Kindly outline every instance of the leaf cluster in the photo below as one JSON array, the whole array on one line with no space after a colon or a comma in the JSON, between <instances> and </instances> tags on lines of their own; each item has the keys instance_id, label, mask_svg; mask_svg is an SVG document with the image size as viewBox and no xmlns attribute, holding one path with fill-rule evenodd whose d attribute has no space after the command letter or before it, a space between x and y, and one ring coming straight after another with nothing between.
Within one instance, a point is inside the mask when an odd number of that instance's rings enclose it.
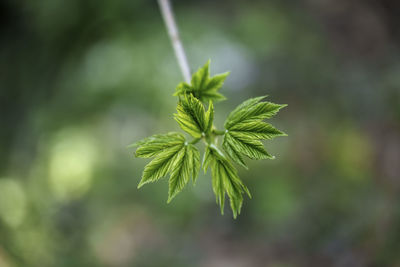
<instances>
[{"instance_id":1,"label":"leaf cluster","mask_svg":"<svg viewBox=\"0 0 400 267\"><path fill-rule=\"evenodd\" d=\"M187 94L191 94L202 102L215 101L225 100L226 99L223 95L218 92L223 85L225 80L229 74L229 72L224 73L216 75L211 78L209 70L210 60L202 67L197 70L192 76L191 83L182 82L177 85L174 96L178 96Z\"/></svg>"},{"instance_id":2,"label":"leaf cluster","mask_svg":"<svg viewBox=\"0 0 400 267\"><path fill-rule=\"evenodd\" d=\"M177 87L174 95L179 97L174 118L184 132L190 135L193 139L189 142L183 134L174 132L154 135L132 144L136 149L135 156L143 158L153 158L145 167L138 188L148 183L157 181L163 177L169 175L168 203L183 189L190 179L195 184L201 165L205 173L211 167L212 187L223 215L226 195L229 199L234 219L240 214L244 194L251 195L248 189L239 178L238 173L232 162L247 168L244 158L257 159L274 159L265 149L262 140L272 139L277 136L285 136L286 134L264 121L276 115L280 109L286 106L264 101L265 97L260 97L249 99L241 104L231 112L225 121L223 131L218 131L213 124L214 116L214 109L213 102L226 99L219 91L229 73L224 73L210 77L209 66L210 60L194 74L190 83L180 83ZM201 139L205 145L205 150L201 164L200 162L200 153L196 145ZM217 146L217 140L219 136L223 137L222 150Z\"/></svg>"}]
</instances>

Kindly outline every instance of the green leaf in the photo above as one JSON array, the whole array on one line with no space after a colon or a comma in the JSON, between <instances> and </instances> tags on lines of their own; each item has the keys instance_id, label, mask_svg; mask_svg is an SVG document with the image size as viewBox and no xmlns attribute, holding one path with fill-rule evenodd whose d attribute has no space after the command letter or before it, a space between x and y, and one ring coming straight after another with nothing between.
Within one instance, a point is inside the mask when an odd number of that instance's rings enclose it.
<instances>
[{"instance_id":1,"label":"green leaf","mask_svg":"<svg viewBox=\"0 0 400 267\"><path fill-rule=\"evenodd\" d=\"M240 153L245 155L252 159L274 159L274 157L269 154L264 148L262 142L247 135L237 132L229 132L225 134L224 139L225 146L229 145L231 149L235 150L236 153Z\"/></svg>"},{"instance_id":2,"label":"green leaf","mask_svg":"<svg viewBox=\"0 0 400 267\"><path fill-rule=\"evenodd\" d=\"M238 176L235 168L217 148L212 144L209 148L211 160L212 183L214 194L215 192L217 203L220 204L221 209L221 213L223 214L225 198L225 193L227 194L230 200L230 203L234 218L236 218L240 213L241 208L243 200L243 194L246 193L251 199L251 194L247 188L242 182Z\"/></svg>"},{"instance_id":3,"label":"green leaf","mask_svg":"<svg viewBox=\"0 0 400 267\"><path fill-rule=\"evenodd\" d=\"M227 130L224 135L223 148L232 160L244 167L247 168L245 163L241 155L244 155L252 159L275 159L264 148L262 142L259 140L267 139L271 139L277 136L285 136L286 134L280 131L271 125L262 121L265 119L270 118L275 115L282 108L286 106L272 103L270 102L259 102L266 97L265 96L261 97L253 98L242 103L230 113L224 124Z\"/></svg>"},{"instance_id":4,"label":"green leaf","mask_svg":"<svg viewBox=\"0 0 400 267\"><path fill-rule=\"evenodd\" d=\"M205 133L208 134L211 132L213 124L214 116L214 110L213 103L210 99L209 103L208 110L205 115L206 125Z\"/></svg>"},{"instance_id":5,"label":"green leaf","mask_svg":"<svg viewBox=\"0 0 400 267\"><path fill-rule=\"evenodd\" d=\"M224 138L223 145L222 143L223 148L227 153L232 160L247 169L249 169L248 168L244 161L242 156L236 147L232 144L234 142L229 141L231 137L229 136L225 136Z\"/></svg>"},{"instance_id":6,"label":"green leaf","mask_svg":"<svg viewBox=\"0 0 400 267\"><path fill-rule=\"evenodd\" d=\"M169 182L168 203L182 190L189 180L191 174L192 168L191 170L192 164L188 151L188 147L184 146L178 153L175 160L174 165L175 166L171 172L170 179L169 177Z\"/></svg>"},{"instance_id":7,"label":"green leaf","mask_svg":"<svg viewBox=\"0 0 400 267\"><path fill-rule=\"evenodd\" d=\"M196 90L200 91L206 88L209 77L210 76L209 71L210 60L208 60L206 64L202 67L197 70L192 76L191 82L191 86Z\"/></svg>"},{"instance_id":8,"label":"green leaf","mask_svg":"<svg viewBox=\"0 0 400 267\"><path fill-rule=\"evenodd\" d=\"M242 133L251 138L260 139L271 139L278 136L286 136L286 134L272 126L272 125L261 121L253 120L249 120L233 125L229 130L229 132L233 132Z\"/></svg>"},{"instance_id":9,"label":"green leaf","mask_svg":"<svg viewBox=\"0 0 400 267\"><path fill-rule=\"evenodd\" d=\"M141 181L139 183L138 188L142 187L145 184L156 181L161 178L165 176L175 167L174 163L177 157L178 153L184 145L183 141L182 143L168 148L159 153L150 163L146 165L143 172Z\"/></svg>"},{"instance_id":10,"label":"green leaf","mask_svg":"<svg viewBox=\"0 0 400 267\"><path fill-rule=\"evenodd\" d=\"M207 170L209 166L212 161L211 152L212 154L210 147L208 146L206 146L205 151L203 157L202 164L203 170L206 175L207 171Z\"/></svg>"},{"instance_id":11,"label":"green leaf","mask_svg":"<svg viewBox=\"0 0 400 267\"><path fill-rule=\"evenodd\" d=\"M177 108L177 114L174 114L176 120L182 129L195 138L200 138L210 132L212 127L214 115L214 111L212 102L210 100L208 111L206 112L203 104L196 98L191 94L189 95L184 95L184 98L179 101Z\"/></svg>"},{"instance_id":12,"label":"green leaf","mask_svg":"<svg viewBox=\"0 0 400 267\"><path fill-rule=\"evenodd\" d=\"M275 115L276 115L279 110L288 105L275 104L271 102L260 102L264 97L253 98L248 100L244 102L231 112L225 122L225 128L229 130L234 125L242 122L254 120L261 120L265 119L270 118Z\"/></svg>"},{"instance_id":13,"label":"green leaf","mask_svg":"<svg viewBox=\"0 0 400 267\"><path fill-rule=\"evenodd\" d=\"M171 172L169 180L169 184L168 203L181 191L188 182L191 175L194 184L197 178L200 166L199 153L198 149L194 146L190 144L185 144L178 153L174 162L174 166Z\"/></svg>"},{"instance_id":14,"label":"green leaf","mask_svg":"<svg viewBox=\"0 0 400 267\"><path fill-rule=\"evenodd\" d=\"M187 148L188 148L189 157L191 164L192 174L192 178L194 185L196 181L197 180L200 168L200 154L198 148L193 145L189 144Z\"/></svg>"},{"instance_id":15,"label":"green leaf","mask_svg":"<svg viewBox=\"0 0 400 267\"><path fill-rule=\"evenodd\" d=\"M262 96L260 97L252 98L245 101L236 107L229 115L225 123L225 128L229 127L228 126L228 122L230 121L234 121L232 120L237 117L243 112L246 110L247 110L256 104L263 99L267 97L268 96Z\"/></svg>"},{"instance_id":16,"label":"green leaf","mask_svg":"<svg viewBox=\"0 0 400 267\"><path fill-rule=\"evenodd\" d=\"M205 111L203 104L197 99L191 95L184 95L184 98L179 101L177 108L177 114L174 114L175 119L178 123L182 129L195 138L202 138L202 133L206 130Z\"/></svg>"},{"instance_id":17,"label":"green leaf","mask_svg":"<svg viewBox=\"0 0 400 267\"><path fill-rule=\"evenodd\" d=\"M229 72L225 72L227 73L218 74L208 79L207 85L205 90L203 91L210 92L215 92L219 90L223 85L225 80L230 73Z\"/></svg>"},{"instance_id":18,"label":"green leaf","mask_svg":"<svg viewBox=\"0 0 400 267\"><path fill-rule=\"evenodd\" d=\"M202 102L206 102L211 100L216 101L224 100L226 98L217 91L222 87L225 80L229 74L228 72L210 77L210 73L209 68L210 60L204 66L200 68L192 75L191 84L185 83L180 83L176 88L176 92L173 94L176 96L188 94L192 94L198 99Z\"/></svg>"},{"instance_id":19,"label":"green leaf","mask_svg":"<svg viewBox=\"0 0 400 267\"><path fill-rule=\"evenodd\" d=\"M136 157L146 158L153 157L159 154L164 150L171 147L182 144L186 140L182 134L174 132L170 132L172 133L154 135L139 141L130 146L138 146L138 147L135 153Z\"/></svg>"},{"instance_id":20,"label":"green leaf","mask_svg":"<svg viewBox=\"0 0 400 267\"><path fill-rule=\"evenodd\" d=\"M220 206L221 213L223 216L224 212L225 200L225 192L224 183L223 179L225 178L226 180L226 175L224 176L225 172L221 174L221 166L220 161L216 160L213 160L211 165L212 181L212 185L213 191L216 197L216 201ZM236 217L235 212L234 213L234 217Z\"/></svg>"},{"instance_id":21,"label":"green leaf","mask_svg":"<svg viewBox=\"0 0 400 267\"><path fill-rule=\"evenodd\" d=\"M169 192L168 203L181 191L188 181L191 175L194 183L197 179L200 167L200 157L198 149L194 145L186 143L184 136L179 133L169 133L162 135L154 135L137 142L133 145L139 146L136 152L136 156L146 158L151 157L155 157L150 163L145 166L138 188L142 187L144 184L156 181L170 173L171 173L169 181Z\"/></svg>"},{"instance_id":22,"label":"green leaf","mask_svg":"<svg viewBox=\"0 0 400 267\"><path fill-rule=\"evenodd\" d=\"M208 168L212 162L215 156L213 155L217 153L220 157L224 157L223 153L218 149L218 147L213 144L209 144L211 145L207 145L204 152L202 164L204 173L206 174Z\"/></svg>"},{"instance_id":23,"label":"green leaf","mask_svg":"<svg viewBox=\"0 0 400 267\"><path fill-rule=\"evenodd\" d=\"M172 95L177 96L187 94L193 93L191 87L188 83L184 82L180 82L182 83L179 83L175 90L176 90L174 94Z\"/></svg>"}]
</instances>

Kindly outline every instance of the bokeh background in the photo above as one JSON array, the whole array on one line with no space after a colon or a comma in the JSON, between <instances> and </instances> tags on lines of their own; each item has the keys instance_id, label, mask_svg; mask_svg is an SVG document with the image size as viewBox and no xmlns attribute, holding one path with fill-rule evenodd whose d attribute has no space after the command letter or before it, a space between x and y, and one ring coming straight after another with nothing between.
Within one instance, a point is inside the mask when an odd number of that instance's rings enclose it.
<instances>
[{"instance_id":1,"label":"bokeh background","mask_svg":"<svg viewBox=\"0 0 400 267\"><path fill-rule=\"evenodd\" d=\"M290 104L270 122L290 135L266 142L266 149L278 159L266 161L249 161L250 172L238 167L240 176L253 194L253 200L245 199L241 216L233 221L229 206L221 217L212 192L210 176L201 174L195 187L190 185L167 206L167 179L136 190L146 160L136 159L126 145L152 134L179 130L171 115L175 109L174 87L182 80L156 1L134 0L95 1L91 0L39 0L33 1L1 0L0 8L0 266L198 266L202 267L295 266L400 266L400 2L395 0L297 0L173 1L182 39L193 71L211 58L212 75L230 70L231 74L221 92L230 99L216 105L216 125L221 127L229 111L247 98L268 94L271 101Z\"/></svg>"}]
</instances>

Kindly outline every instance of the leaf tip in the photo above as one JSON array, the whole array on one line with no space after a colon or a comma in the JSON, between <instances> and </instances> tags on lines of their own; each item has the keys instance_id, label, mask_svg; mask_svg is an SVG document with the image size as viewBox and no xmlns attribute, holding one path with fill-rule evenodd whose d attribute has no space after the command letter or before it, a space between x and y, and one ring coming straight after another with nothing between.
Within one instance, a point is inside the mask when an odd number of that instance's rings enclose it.
<instances>
[{"instance_id":1,"label":"leaf tip","mask_svg":"<svg viewBox=\"0 0 400 267\"><path fill-rule=\"evenodd\" d=\"M279 104L279 106L278 110L280 110L288 106L288 104Z\"/></svg>"}]
</instances>

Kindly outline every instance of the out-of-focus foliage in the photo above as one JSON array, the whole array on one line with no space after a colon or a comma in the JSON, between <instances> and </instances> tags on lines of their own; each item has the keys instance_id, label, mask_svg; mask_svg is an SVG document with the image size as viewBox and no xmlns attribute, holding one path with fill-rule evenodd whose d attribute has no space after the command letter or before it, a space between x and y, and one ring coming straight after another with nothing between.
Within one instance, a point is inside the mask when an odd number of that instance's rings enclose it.
<instances>
[{"instance_id":1,"label":"out-of-focus foliage","mask_svg":"<svg viewBox=\"0 0 400 267\"><path fill-rule=\"evenodd\" d=\"M239 170L239 175L252 193L252 201L245 202L241 216L235 221L229 216L221 216L215 206L210 178L199 174L195 189L184 189L176 198L173 205L166 205L166 178L161 181L165 186L149 186L136 190L145 162L132 159L132 151L125 148L130 142L155 133L180 130L172 118L176 102L172 95L181 78L156 2L143 0L87 1L22 1L4 0L0 5L0 266L395 266L399 264L400 192L400 41L399 0L257 1L173 1L182 38L192 67L198 66L210 57L213 61L213 73L232 70L222 89L228 99L216 106L215 125L221 127L230 111L245 99L258 95L270 95L271 101L290 104L271 123L291 135L267 143L268 152L278 157L275 161L249 162L250 171Z\"/></svg>"}]
</instances>

